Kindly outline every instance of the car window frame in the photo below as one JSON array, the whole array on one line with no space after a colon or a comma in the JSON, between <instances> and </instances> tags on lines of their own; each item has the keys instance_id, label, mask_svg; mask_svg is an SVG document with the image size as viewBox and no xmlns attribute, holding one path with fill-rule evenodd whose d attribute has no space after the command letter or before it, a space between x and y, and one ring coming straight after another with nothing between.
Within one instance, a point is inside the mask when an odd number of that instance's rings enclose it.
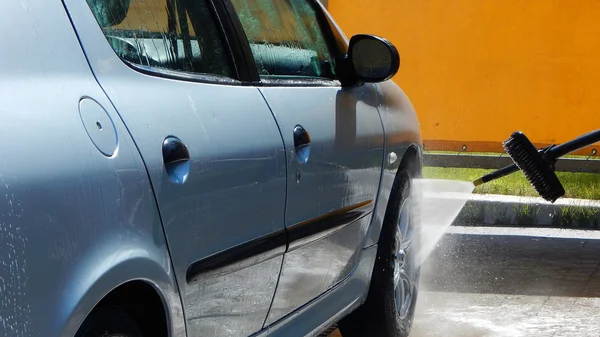
<instances>
[{"instance_id":1,"label":"car window frame","mask_svg":"<svg viewBox=\"0 0 600 337\"><path fill-rule=\"evenodd\" d=\"M244 30L240 19L231 1L232 0L217 0L224 5L230 17L230 21L237 35L237 39L245 56L245 62L252 77L252 81L254 86L273 87L342 87L340 72L345 68L341 66L345 61L347 54L340 50L335 40L335 36L329 23L327 16L324 12L319 0L293 0L295 1L306 1L315 11L319 28L322 33L328 49L335 63L336 79L324 78L297 77L291 76L288 78L268 78L260 77L259 71L252 53L249 41Z\"/></svg>"},{"instance_id":2,"label":"car window frame","mask_svg":"<svg viewBox=\"0 0 600 337\"><path fill-rule=\"evenodd\" d=\"M220 84L238 86L242 86L250 84L254 82L254 77L252 74L252 69L247 66L247 58L238 39L238 35L231 21L231 16L223 5L222 1L216 0L204 0L213 18L213 22L222 41L225 56L229 58L232 69L232 77L222 75L205 73L196 73L137 64L121 58L114 49L110 47L116 57L127 66L133 70L146 75L154 77L191 82L211 84ZM94 22L97 25L98 29L102 29L98 23Z\"/></svg>"}]
</instances>

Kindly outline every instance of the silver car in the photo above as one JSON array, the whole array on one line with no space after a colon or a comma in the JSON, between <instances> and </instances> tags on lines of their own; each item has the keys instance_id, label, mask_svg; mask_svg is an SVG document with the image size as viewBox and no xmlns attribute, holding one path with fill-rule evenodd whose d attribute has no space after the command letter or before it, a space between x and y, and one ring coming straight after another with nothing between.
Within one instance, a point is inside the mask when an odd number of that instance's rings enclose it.
<instances>
[{"instance_id":1,"label":"silver car","mask_svg":"<svg viewBox=\"0 0 600 337\"><path fill-rule=\"evenodd\" d=\"M0 132L2 136L0 169L0 336L27 336L301 336L322 334L337 324L344 336L407 336L410 330L420 274L413 255L420 244L416 217L410 216L418 203L410 197L411 178L420 177L422 144L416 112L402 90L390 80L400 66L396 48L383 38L360 34L348 40L320 2L313 0L19 0L0 3Z\"/></svg>"}]
</instances>

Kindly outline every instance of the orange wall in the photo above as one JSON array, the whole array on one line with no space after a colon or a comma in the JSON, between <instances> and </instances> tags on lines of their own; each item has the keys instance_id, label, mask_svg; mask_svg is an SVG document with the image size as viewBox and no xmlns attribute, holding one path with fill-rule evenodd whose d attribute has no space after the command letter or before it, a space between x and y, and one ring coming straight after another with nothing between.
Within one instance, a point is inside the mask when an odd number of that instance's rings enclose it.
<instances>
[{"instance_id":1,"label":"orange wall","mask_svg":"<svg viewBox=\"0 0 600 337\"><path fill-rule=\"evenodd\" d=\"M401 68L395 79L410 97L420 117L423 135L427 148L458 148L466 142L469 150L478 151L501 150L500 143L515 130L522 130L536 143L543 144L564 142L580 134L600 127L600 1L595 0L354 0L329 0L328 9L348 36L358 33L372 33L388 38L397 46L401 56Z\"/></svg>"}]
</instances>

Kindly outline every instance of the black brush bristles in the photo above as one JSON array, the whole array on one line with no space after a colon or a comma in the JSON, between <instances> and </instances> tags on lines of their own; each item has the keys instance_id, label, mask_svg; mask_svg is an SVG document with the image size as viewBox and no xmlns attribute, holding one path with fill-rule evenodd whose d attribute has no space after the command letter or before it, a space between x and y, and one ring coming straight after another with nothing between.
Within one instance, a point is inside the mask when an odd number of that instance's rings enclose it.
<instances>
[{"instance_id":1,"label":"black brush bristles","mask_svg":"<svg viewBox=\"0 0 600 337\"><path fill-rule=\"evenodd\" d=\"M564 188L556 175L552 164L547 162L524 134L520 132L514 132L509 139L503 142L503 146L506 152L512 159L519 169L522 171L529 182L542 198L553 203L565 194Z\"/></svg>"}]
</instances>

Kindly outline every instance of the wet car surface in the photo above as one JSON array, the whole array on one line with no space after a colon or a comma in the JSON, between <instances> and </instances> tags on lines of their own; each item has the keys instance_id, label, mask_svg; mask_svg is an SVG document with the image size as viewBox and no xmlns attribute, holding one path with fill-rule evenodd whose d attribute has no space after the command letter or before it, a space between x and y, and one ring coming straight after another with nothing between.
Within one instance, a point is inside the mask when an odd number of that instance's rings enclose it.
<instances>
[{"instance_id":1,"label":"wet car surface","mask_svg":"<svg viewBox=\"0 0 600 337\"><path fill-rule=\"evenodd\" d=\"M396 293L398 282L374 267L383 253L387 258L401 249L379 239L400 236L408 241L413 222L403 205L410 197L410 182L421 173L422 143L416 111L403 91L391 79L401 66L397 48L382 37L360 34L347 39L318 0L194 0L21 0L0 3L0 28L5 34L0 35L0 45L11 47L0 59L0 132L3 136L0 165L0 289L0 336L205 336L301 336L319 332L348 315L365 319L356 310L368 301L370 280L387 281L386 293ZM402 261L413 261L408 249L402 251Z\"/></svg>"}]
</instances>

